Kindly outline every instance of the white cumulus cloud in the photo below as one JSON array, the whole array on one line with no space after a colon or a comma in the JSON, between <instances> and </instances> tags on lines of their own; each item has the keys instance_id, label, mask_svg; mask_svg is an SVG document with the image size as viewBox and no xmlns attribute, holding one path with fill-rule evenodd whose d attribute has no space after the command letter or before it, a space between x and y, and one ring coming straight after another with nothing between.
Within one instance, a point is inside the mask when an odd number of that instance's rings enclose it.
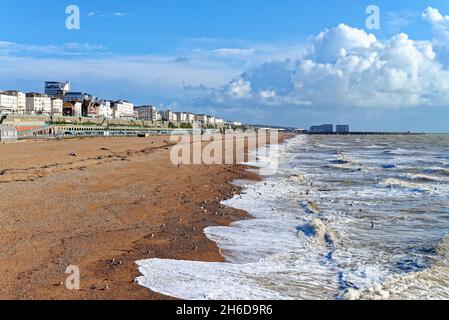
<instances>
[{"instance_id":1,"label":"white cumulus cloud","mask_svg":"<svg viewBox=\"0 0 449 320\"><path fill-rule=\"evenodd\" d=\"M332 107L375 108L390 109L432 106L449 106L449 71L444 60L444 42L439 37L426 41L417 41L409 38L408 34L400 33L387 40L381 40L363 30L341 24L333 28L325 30L312 39L306 53L301 56L275 61L271 61L242 74L223 87L215 89L202 90L200 94L207 94L210 101L223 105L228 104L244 106L285 106L304 105ZM449 16L443 16L437 9L427 8L422 16L441 32L449 32Z\"/></svg>"}]
</instances>

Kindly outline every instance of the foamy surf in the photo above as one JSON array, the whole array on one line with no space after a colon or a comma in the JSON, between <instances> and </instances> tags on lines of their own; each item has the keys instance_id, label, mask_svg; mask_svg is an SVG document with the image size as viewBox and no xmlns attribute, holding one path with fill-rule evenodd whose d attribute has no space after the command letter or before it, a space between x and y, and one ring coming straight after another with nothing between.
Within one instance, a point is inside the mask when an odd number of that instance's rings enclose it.
<instances>
[{"instance_id":1,"label":"foamy surf","mask_svg":"<svg viewBox=\"0 0 449 320\"><path fill-rule=\"evenodd\" d=\"M279 147L279 169L276 175L268 176L261 182L244 183L245 193L223 202L224 205L248 211L255 219L236 222L230 226L206 228L205 235L221 247L226 263L209 263L153 259L138 262L142 276L137 279L140 284L160 293L184 299L417 299L422 298L435 299L444 298L449 289L447 255L441 253L449 227L449 190L445 172L441 170L441 154L447 154L447 144L435 143L431 136L424 141L417 142L407 137L372 137L351 141L351 137L312 137L300 136ZM395 168L385 169L384 165L393 163ZM262 165L269 159L261 159L257 164ZM409 156L417 153L416 149L420 150L419 156ZM349 166L348 171L337 166Z\"/></svg>"}]
</instances>

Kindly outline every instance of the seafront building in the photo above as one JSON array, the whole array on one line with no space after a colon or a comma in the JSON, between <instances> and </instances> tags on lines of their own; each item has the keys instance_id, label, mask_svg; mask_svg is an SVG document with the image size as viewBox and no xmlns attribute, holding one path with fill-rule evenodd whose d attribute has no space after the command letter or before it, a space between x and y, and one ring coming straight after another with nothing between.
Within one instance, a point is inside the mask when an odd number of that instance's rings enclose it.
<instances>
[{"instance_id":1,"label":"seafront building","mask_svg":"<svg viewBox=\"0 0 449 320\"><path fill-rule=\"evenodd\" d=\"M334 132L334 128L333 124L322 124L324 125L312 126L309 131L311 133L320 133L325 134L332 133Z\"/></svg>"},{"instance_id":2,"label":"seafront building","mask_svg":"<svg viewBox=\"0 0 449 320\"><path fill-rule=\"evenodd\" d=\"M100 118L112 119L113 117L113 111L111 106L112 104L112 102L107 100L102 100L97 102L97 116Z\"/></svg>"},{"instance_id":3,"label":"seafront building","mask_svg":"<svg viewBox=\"0 0 449 320\"><path fill-rule=\"evenodd\" d=\"M116 119L134 119L134 105L131 103L127 101L123 100L121 100L113 102L112 107L111 105L113 112L113 118Z\"/></svg>"},{"instance_id":4,"label":"seafront building","mask_svg":"<svg viewBox=\"0 0 449 320\"><path fill-rule=\"evenodd\" d=\"M64 95L63 100L66 102L76 101L80 102L87 101L95 101L96 99L96 98L89 94L80 92L68 92Z\"/></svg>"},{"instance_id":5,"label":"seafront building","mask_svg":"<svg viewBox=\"0 0 449 320\"><path fill-rule=\"evenodd\" d=\"M204 114L198 114L200 115L196 115L195 120L195 121L200 122L203 124L207 125L208 123L208 119L206 115Z\"/></svg>"},{"instance_id":6,"label":"seafront building","mask_svg":"<svg viewBox=\"0 0 449 320\"><path fill-rule=\"evenodd\" d=\"M46 94L32 92L26 94L26 109L27 113L36 115L43 114L51 114L52 106L52 99Z\"/></svg>"},{"instance_id":7,"label":"seafront building","mask_svg":"<svg viewBox=\"0 0 449 320\"><path fill-rule=\"evenodd\" d=\"M63 100L58 98L51 98L51 114L54 115L62 116L63 112Z\"/></svg>"},{"instance_id":8,"label":"seafront building","mask_svg":"<svg viewBox=\"0 0 449 320\"><path fill-rule=\"evenodd\" d=\"M84 120L81 118L100 118L106 120L123 120L125 124L127 120L136 120L151 123L157 127L166 127L173 128L182 126L188 124L192 125L198 123L204 127L214 127L218 128L231 127L237 127L241 126L241 122L232 122L223 120L212 115L200 114L196 114L189 112L175 112L171 110L158 111L153 105L146 105L136 106L131 102L122 99L114 101L105 99L99 99L92 95L81 91L71 91L71 86L70 82L45 81L44 93L34 92L24 93L16 90L0 91L0 120L6 116L10 115L62 117L74 117L80 119L66 119L70 123L80 120L89 122L89 120ZM34 123L31 118L24 118L18 122ZM65 119L55 119L64 123ZM43 120L35 120L38 122ZM131 124L134 122L127 122Z\"/></svg>"},{"instance_id":9,"label":"seafront building","mask_svg":"<svg viewBox=\"0 0 449 320\"><path fill-rule=\"evenodd\" d=\"M315 134L334 134L332 133L341 134L348 134L350 131L349 125L337 125L336 128L335 132L334 130L334 125L332 124L322 124L324 125L320 125L312 126L308 132L307 130L308 133Z\"/></svg>"},{"instance_id":10,"label":"seafront building","mask_svg":"<svg viewBox=\"0 0 449 320\"><path fill-rule=\"evenodd\" d=\"M172 110L164 110L162 116L162 120L174 123L177 123L177 117L176 113L171 111Z\"/></svg>"},{"instance_id":11,"label":"seafront building","mask_svg":"<svg viewBox=\"0 0 449 320\"><path fill-rule=\"evenodd\" d=\"M25 93L19 91L11 90L5 91L0 91L0 114L5 113L5 114L10 113L16 113L21 114L26 111L26 97Z\"/></svg>"},{"instance_id":12,"label":"seafront building","mask_svg":"<svg viewBox=\"0 0 449 320\"><path fill-rule=\"evenodd\" d=\"M71 102L64 102L63 105L63 116L70 117L81 117L82 113L82 103L80 102L73 101Z\"/></svg>"},{"instance_id":13,"label":"seafront building","mask_svg":"<svg viewBox=\"0 0 449 320\"><path fill-rule=\"evenodd\" d=\"M336 128L336 133L345 134L349 133L350 131L349 125L337 125Z\"/></svg>"},{"instance_id":14,"label":"seafront building","mask_svg":"<svg viewBox=\"0 0 449 320\"><path fill-rule=\"evenodd\" d=\"M44 91L48 96L53 97L63 98L66 94L66 93L70 91L71 87L70 82L66 81L67 82L46 81L48 82L45 82L45 87Z\"/></svg>"},{"instance_id":15,"label":"seafront building","mask_svg":"<svg viewBox=\"0 0 449 320\"><path fill-rule=\"evenodd\" d=\"M188 111L186 115L187 117L187 123L190 123L191 124L195 122L195 114L189 112Z\"/></svg>"},{"instance_id":16,"label":"seafront building","mask_svg":"<svg viewBox=\"0 0 449 320\"><path fill-rule=\"evenodd\" d=\"M154 121L152 122L158 121L157 119L158 117L156 108L150 105L144 105L140 106L135 106L134 108L137 112L137 119L139 119L149 121Z\"/></svg>"}]
</instances>

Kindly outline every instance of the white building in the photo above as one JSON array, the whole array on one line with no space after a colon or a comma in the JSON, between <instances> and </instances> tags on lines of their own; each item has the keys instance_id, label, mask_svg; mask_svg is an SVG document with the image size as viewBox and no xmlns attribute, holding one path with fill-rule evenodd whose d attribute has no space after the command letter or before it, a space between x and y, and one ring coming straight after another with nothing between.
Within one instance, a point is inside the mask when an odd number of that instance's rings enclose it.
<instances>
[{"instance_id":1,"label":"white building","mask_svg":"<svg viewBox=\"0 0 449 320\"><path fill-rule=\"evenodd\" d=\"M187 122L191 124L192 123L196 121L195 115L191 113L187 113Z\"/></svg>"},{"instance_id":2,"label":"white building","mask_svg":"<svg viewBox=\"0 0 449 320\"><path fill-rule=\"evenodd\" d=\"M164 121L177 122L177 117L176 113L173 112L169 110L165 110L163 113L163 119Z\"/></svg>"},{"instance_id":3,"label":"white building","mask_svg":"<svg viewBox=\"0 0 449 320\"><path fill-rule=\"evenodd\" d=\"M47 94L33 93L27 93L26 96L26 111L33 114L51 114L52 104L51 98L46 95Z\"/></svg>"},{"instance_id":4,"label":"white building","mask_svg":"<svg viewBox=\"0 0 449 320\"><path fill-rule=\"evenodd\" d=\"M145 106L136 106L135 109L137 112L137 118L141 120L152 121L157 121L157 111L155 107L149 105L147 106L143 105Z\"/></svg>"},{"instance_id":5,"label":"white building","mask_svg":"<svg viewBox=\"0 0 449 320\"><path fill-rule=\"evenodd\" d=\"M24 114L26 107L26 96L23 92L12 90L7 91L0 91L0 113L15 113Z\"/></svg>"},{"instance_id":6,"label":"white building","mask_svg":"<svg viewBox=\"0 0 449 320\"><path fill-rule=\"evenodd\" d=\"M5 94L6 93L0 92L0 113L14 113L17 109L17 98L13 96Z\"/></svg>"},{"instance_id":7,"label":"white building","mask_svg":"<svg viewBox=\"0 0 449 320\"><path fill-rule=\"evenodd\" d=\"M217 118L216 120L215 118L215 125L219 127L221 127L225 125L225 123L224 119Z\"/></svg>"},{"instance_id":8,"label":"white building","mask_svg":"<svg viewBox=\"0 0 449 320\"><path fill-rule=\"evenodd\" d=\"M58 98L52 98L51 101L51 111L53 115L62 115L63 111L63 100Z\"/></svg>"},{"instance_id":9,"label":"white building","mask_svg":"<svg viewBox=\"0 0 449 320\"><path fill-rule=\"evenodd\" d=\"M120 100L115 102L114 102L112 106L113 114L113 118L116 119L133 119L134 117L134 105L131 103L126 101Z\"/></svg>"},{"instance_id":10,"label":"white building","mask_svg":"<svg viewBox=\"0 0 449 320\"><path fill-rule=\"evenodd\" d=\"M177 112L176 114L177 122L180 123L188 123L187 114L186 112Z\"/></svg>"},{"instance_id":11,"label":"white building","mask_svg":"<svg viewBox=\"0 0 449 320\"><path fill-rule=\"evenodd\" d=\"M198 115L195 116L195 121L196 121L200 122L204 124L208 124L208 117L206 115L202 114Z\"/></svg>"},{"instance_id":12,"label":"white building","mask_svg":"<svg viewBox=\"0 0 449 320\"><path fill-rule=\"evenodd\" d=\"M112 102L103 100L104 101L100 101L98 107L98 117L111 119L112 117L113 119L113 110L111 106L111 103Z\"/></svg>"},{"instance_id":13,"label":"white building","mask_svg":"<svg viewBox=\"0 0 449 320\"><path fill-rule=\"evenodd\" d=\"M207 124L210 126L215 126L215 117L213 116L207 116Z\"/></svg>"}]
</instances>

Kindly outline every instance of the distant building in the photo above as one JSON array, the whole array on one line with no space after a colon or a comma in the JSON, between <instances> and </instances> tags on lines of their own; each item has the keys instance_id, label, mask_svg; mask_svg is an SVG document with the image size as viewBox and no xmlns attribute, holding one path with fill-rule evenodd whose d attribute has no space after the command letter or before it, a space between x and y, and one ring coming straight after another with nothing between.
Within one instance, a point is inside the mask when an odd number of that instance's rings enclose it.
<instances>
[{"instance_id":1,"label":"distant building","mask_svg":"<svg viewBox=\"0 0 449 320\"><path fill-rule=\"evenodd\" d=\"M137 113L137 118L141 120L152 121L157 121L157 111L155 107L148 105L144 105L142 106L137 106L134 108Z\"/></svg>"},{"instance_id":2,"label":"distant building","mask_svg":"<svg viewBox=\"0 0 449 320\"><path fill-rule=\"evenodd\" d=\"M109 119L113 118L113 111L111 107L111 101L106 100L102 100L98 102L97 103L97 113L98 117L102 118L106 118Z\"/></svg>"},{"instance_id":3,"label":"distant building","mask_svg":"<svg viewBox=\"0 0 449 320\"><path fill-rule=\"evenodd\" d=\"M213 116L207 116L207 124L210 126L215 126L215 117Z\"/></svg>"},{"instance_id":4,"label":"distant building","mask_svg":"<svg viewBox=\"0 0 449 320\"><path fill-rule=\"evenodd\" d=\"M206 124L207 126L208 122L208 118L207 116L203 114L200 114L195 116L195 121L201 122L202 124Z\"/></svg>"},{"instance_id":5,"label":"distant building","mask_svg":"<svg viewBox=\"0 0 449 320\"><path fill-rule=\"evenodd\" d=\"M51 101L51 114L61 116L63 113L63 100L58 98L52 98Z\"/></svg>"},{"instance_id":6,"label":"distant building","mask_svg":"<svg viewBox=\"0 0 449 320\"><path fill-rule=\"evenodd\" d=\"M333 133L334 131L334 126L331 124L322 124L324 125L312 126L309 131L311 133L323 133L321 134Z\"/></svg>"},{"instance_id":7,"label":"distant building","mask_svg":"<svg viewBox=\"0 0 449 320\"><path fill-rule=\"evenodd\" d=\"M45 82L45 94L46 94L51 97L57 97L61 98L65 96L66 93L70 91L71 86L69 82L61 82L47 81L49 82Z\"/></svg>"},{"instance_id":8,"label":"distant building","mask_svg":"<svg viewBox=\"0 0 449 320\"><path fill-rule=\"evenodd\" d=\"M191 123L195 122L195 115L193 113L187 112L186 117L187 115L187 123L193 124Z\"/></svg>"},{"instance_id":9,"label":"distant building","mask_svg":"<svg viewBox=\"0 0 449 320\"><path fill-rule=\"evenodd\" d=\"M13 90L7 91L0 91L0 113L17 113L21 114L25 112L26 108L26 95L21 92Z\"/></svg>"},{"instance_id":10,"label":"distant building","mask_svg":"<svg viewBox=\"0 0 449 320\"><path fill-rule=\"evenodd\" d=\"M80 117L82 116L82 103L80 102L70 101L72 102L64 102L63 105L63 116Z\"/></svg>"},{"instance_id":11,"label":"distant building","mask_svg":"<svg viewBox=\"0 0 449 320\"><path fill-rule=\"evenodd\" d=\"M26 111L33 114L51 114L52 105L52 101L50 97L49 98L46 94L36 93L27 93L26 96Z\"/></svg>"},{"instance_id":12,"label":"distant building","mask_svg":"<svg viewBox=\"0 0 449 320\"><path fill-rule=\"evenodd\" d=\"M225 121L222 119L219 118L215 119L215 125L218 127L223 127L225 125Z\"/></svg>"},{"instance_id":13,"label":"distant building","mask_svg":"<svg viewBox=\"0 0 449 320\"><path fill-rule=\"evenodd\" d=\"M177 118L176 113L175 113L170 110L165 110L163 113L163 117L161 118L165 121L173 122L177 122Z\"/></svg>"},{"instance_id":14,"label":"distant building","mask_svg":"<svg viewBox=\"0 0 449 320\"><path fill-rule=\"evenodd\" d=\"M350 130L349 125L337 125L336 128L336 132L338 133L345 134L350 132Z\"/></svg>"},{"instance_id":15,"label":"distant building","mask_svg":"<svg viewBox=\"0 0 449 320\"><path fill-rule=\"evenodd\" d=\"M189 120L189 114L186 112L177 112L176 115L178 124L179 123L192 123Z\"/></svg>"},{"instance_id":16,"label":"distant building","mask_svg":"<svg viewBox=\"0 0 449 320\"><path fill-rule=\"evenodd\" d=\"M131 103L127 101L121 100L117 101L116 101L112 103L113 117L115 119L133 119L134 117L134 105Z\"/></svg>"},{"instance_id":17,"label":"distant building","mask_svg":"<svg viewBox=\"0 0 449 320\"><path fill-rule=\"evenodd\" d=\"M86 93L78 92L67 92L63 98L64 102L74 102L93 101L97 99L91 95Z\"/></svg>"}]
</instances>

